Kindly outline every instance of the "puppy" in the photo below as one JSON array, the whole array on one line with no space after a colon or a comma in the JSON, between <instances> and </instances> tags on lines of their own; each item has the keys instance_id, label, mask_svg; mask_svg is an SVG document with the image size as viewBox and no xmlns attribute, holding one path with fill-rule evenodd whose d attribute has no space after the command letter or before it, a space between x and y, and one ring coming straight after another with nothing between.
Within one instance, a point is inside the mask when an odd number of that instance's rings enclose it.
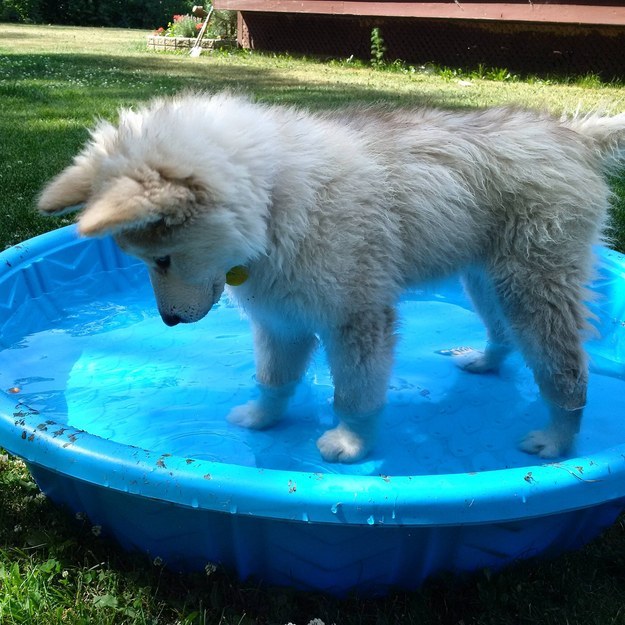
<instances>
[{"instance_id":1,"label":"puppy","mask_svg":"<svg viewBox=\"0 0 625 625\"><path fill-rule=\"evenodd\" d=\"M354 462L363 458L374 443L377 417L384 404L396 337L396 302L405 287L453 273L462 274L468 291L487 327L488 339L484 352L473 352L460 363L469 372L495 371L513 347L521 350L550 409L551 420L544 430L529 432L520 448L548 459L569 452L585 406L588 374L582 339L588 313L583 303L592 265L592 245L601 240L611 195L603 171L618 157L625 138L625 114L609 117L594 115L559 120L542 113L512 108L459 112L425 109L354 108L315 114L298 109L259 104L230 94L197 94L157 100L135 111L121 111L118 125L101 121L75 162L50 183L39 198L39 211L52 216L78 209L78 229L85 237L112 234L122 249L146 262L161 316L167 325L195 322L205 316L221 295L226 285L253 323L259 399L231 411L230 420L248 428L267 428L280 419L319 339L327 352L334 383L334 406L339 425L322 435L317 444L326 461Z\"/></svg>"}]
</instances>

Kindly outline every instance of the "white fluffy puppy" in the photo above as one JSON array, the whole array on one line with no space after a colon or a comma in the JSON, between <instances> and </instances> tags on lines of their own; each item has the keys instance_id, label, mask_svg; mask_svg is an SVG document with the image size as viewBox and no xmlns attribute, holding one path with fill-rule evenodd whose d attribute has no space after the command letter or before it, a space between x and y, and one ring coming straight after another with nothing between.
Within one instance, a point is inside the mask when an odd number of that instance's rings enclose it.
<instances>
[{"instance_id":1,"label":"white fluffy puppy","mask_svg":"<svg viewBox=\"0 0 625 625\"><path fill-rule=\"evenodd\" d=\"M222 295L228 272L237 267L232 294L249 315L254 329L260 399L232 411L231 420L247 427L265 428L279 420L319 338L327 351L335 386L334 405L339 424L320 438L317 444L325 460L351 462L361 459L373 445L377 416L384 404L396 336L396 302L404 287L456 272L464 273L466 286L489 331L485 352L474 352L462 365L472 372L495 371L513 346L520 348L552 413L546 429L530 433L521 443L523 450L550 458L567 452L578 429L586 398L587 366L580 335L585 327L584 286L591 273L592 245L600 240L611 195L602 172L625 138L625 115L557 120L545 114L510 108L465 112L424 109L355 108L316 114L293 108L264 105L226 94L198 94L158 100L136 111L122 110L117 126L101 121L75 162L48 185L38 202L41 212L52 215L79 209L78 228L87 237L111 233L123 249L147 263L162 319L169 325L200 320Z\"/></svg>"}]
</instances>

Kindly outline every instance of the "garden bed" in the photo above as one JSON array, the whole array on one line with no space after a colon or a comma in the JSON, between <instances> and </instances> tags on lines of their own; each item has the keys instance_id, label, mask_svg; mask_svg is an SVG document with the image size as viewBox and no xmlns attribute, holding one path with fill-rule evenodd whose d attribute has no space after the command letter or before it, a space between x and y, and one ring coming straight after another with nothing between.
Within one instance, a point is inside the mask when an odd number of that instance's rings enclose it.
<instances>
[{"instance_id":1,"label":"garden bed","mask_svg":"<svg viewBox=\"0 0 625 625\"><path fill-rule=\"evenodd\" d=\"M147 37L147 46L148 50L165 51L193 48L196 42L196 37L171 37L159 35L152 35ZM219 38L215 39L205 38L200 42L201 48L210 50L214 49L235 48L237 44L236 40L230 39L223 39Z\"/></svg>"}]
</instances>

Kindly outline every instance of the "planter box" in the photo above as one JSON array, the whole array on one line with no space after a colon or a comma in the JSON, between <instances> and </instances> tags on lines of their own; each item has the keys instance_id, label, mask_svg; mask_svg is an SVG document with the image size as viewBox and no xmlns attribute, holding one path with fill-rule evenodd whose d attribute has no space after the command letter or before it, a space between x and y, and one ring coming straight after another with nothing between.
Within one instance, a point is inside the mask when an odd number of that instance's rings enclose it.
<instances>
[{"instance_id":1,"label":"planter box","mask_svg":"<svg viewBox=\"0 0 625 625\"><path fill-rule=\"evenodd\" d=\"M170 37L153 35L147 37L147 49L158 51L183 50L187 50L193 48L197 38L179 37ZM214 39L204 38L201 42L202 49L210 50L214 49L233 48L237 45L236 40L224 39Z\"/></svg>"}]
</instances>

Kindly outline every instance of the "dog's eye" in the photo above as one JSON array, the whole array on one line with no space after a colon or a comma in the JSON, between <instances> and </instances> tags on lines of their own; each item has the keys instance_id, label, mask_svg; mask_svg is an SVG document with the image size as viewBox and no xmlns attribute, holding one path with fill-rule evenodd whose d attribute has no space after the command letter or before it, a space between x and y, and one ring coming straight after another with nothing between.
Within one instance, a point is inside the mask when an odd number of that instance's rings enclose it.
<instances>
[{"instance_id":1,"label":"dog's eye","mask_svg":"<svg viewBox=\"0 0 625 625\"><path fill-rule=\"evenodd\" d=\"M164 257L159 257L154 259L154 261L156 265L159 269L167 269L170 265L171 264L171 260L170 256L162 256Z\"/></svg>"}]
</instances>

